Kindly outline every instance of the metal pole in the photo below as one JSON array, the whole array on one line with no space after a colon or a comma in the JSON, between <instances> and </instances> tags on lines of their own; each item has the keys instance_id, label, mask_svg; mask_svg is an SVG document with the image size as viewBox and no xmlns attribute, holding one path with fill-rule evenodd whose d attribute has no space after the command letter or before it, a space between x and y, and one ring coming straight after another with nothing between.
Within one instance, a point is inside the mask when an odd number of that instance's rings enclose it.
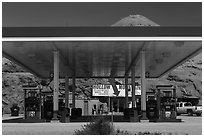
<instances>
[{"instance_id":1,"label":"metal pole","mask_svg":"<svg viewBox=\"0 0 204 137\"><path fill-rule=\"evenodd\" d=\"M111 112L112 110L111 117L111 122L113 127L113 97L111 100Z\"/></svg>"},{"instance_id":2,"label":"metal pole","mask_svg":"<svg viewBox=\"0 0 204 137\"><path fill-rule=\"evenodd\" d=\"M75 74L72 78L72 108L75 108L75 89L76 91L75 84Z\"/></svg>"},{"instance_id":3,"label":"metal pole","mask_svg":"<svg viewBox=\"0 0 204 137\"><path fill-rule=\"evenodd\" d=\"M131 83L132 81L132 110L133 108L132 112L133 110L133 115L134 115L132 120L130 121L133 122L137 122L138 120L138 116L136 112L136 105L135 90L135 62L134 62L131 69L132 78ZM131 54L133 54L131 56L133 60L134 57L134 46L132 46L132 50Z\"/></svg>"},{"instance_id":4,"label":"metal pole","mask_svg":"<svg viewBox=\"0 0 204 137\"><path fill-rule=\"evenodd\" d=\"M26 92L27 94L26 89L24 89L24 118L27 119L26 110L26 106L27 108L26 103L26 96L27 96Z\"/></svg>"},{"instance_id":5,"label":"metal pole","mask_svg":"<svg viewBox=\"0 0 204 137\"><path fill-rule=\"evenodd\" d=\"M119 99L117 99L117 112L119 112Z\"/></svg>"},{"instance_id":6,"label":"metal pole","mask_svg":"<svg viewBox=\"0 0 204 137\"><path fill-rule=\"evenodd\" d=\"M64 113L63 118L64 121L62 121L66 123L70 122L70 118L69 115L70 117L69 103L69 83L68 72L66 72L65 79L65 109L63 113Z\"/></svg>"},{"instance_id":7,"label":"metal pole","mask_svg":"<svg viewBox=\"0 0 204 137\"><path fill-rule=\"evenodd\" d=\"M131 80L132 84L132 108L135 108L135 68L133 65L132 70L132 82Z\"/></svg>"},{"instance_id":8,"label":"metal pole","mask_svg":"<svg viewBox=\"0 0 204 137\"><path fill-rule=\"evenodd\" d=\"M145 70L146 72L145 67L145 52L143 49L141 52L141 104L142 118L140 119L145 119L143 120L147 119L146 114L146 85Z\"/></svg>"},{"instance_id":9,"label":"metal pole","mask_svg":"<svg viewBox=\"0 0 204 137\"><path fill-rule=\"evenodd\" d=\"M128 108L128 76L125 76L125 108Z\"/></svg>"},{"instance_id":10,"label":"metal pole","mask_svg":"<svg viewBox=\"0 0 204 137\"><path fill-rule=\"evenodd\" d=\"M69 82L68 73L66 73L65 80L65 108L69 108Z\"/></svg>"},{"instance_id":11,"label":"metal pole","mask_svg":"<svg viewBox=\"0 0 204 137\"><path fill-rule=\"evenodd\" d=\"M125 108L128 108L128 75L125 75ZM129 56L128 55L130 54L128 54L130 47L130 43L128 43L128 47L126 48L125 59L126 57L125 62L125 70L127 70L129 61Z\"/></svg>"},{"instance_id":12,"label":"metal pole","mask_svg":"<svg viewBox=\"0 0 204 137\"><path fill-rule=\"evenodd\" d=\"M111 111L111 106L110 97L108 97L108 109L110 113Z\"/></svg>"},{"instance_id":13,"label":"metal pole","mask_svg":"<svg viewBox=\"0 0 204 137\"><path fill-rule=\"evenodd\" d=\"M41 109L42 105L42 99L41 90L41 86L40 84L39 90L39 94L40 98L39 96L40 100L39 111L39 118L42 119L42 114L41 116L42 112L42 107Z\"/></svg>"},{"instance_id":14,"label":"metal pole","mask_svg":"<svg viewBox=\"0 0 204 137\"><path fill-rule=\"evenodd\" d=\"M73 53L72 63L73 61L73 65L74 71L73 69L72 83L72 108L75 108L75 89L76 91L75 86L75 80L76 66L76 61L75 56L76 54L75 49L75 45L72 50L73 51L72 55Z\"/></svg>"},{"instance_id":15,"label":"metal pole","mask_svg":"<svg viewBox=\"0 0 204 137\"><path fill-rule=\"evenodd\" d=\"M54 51L54 86L53 101L53 120L57 120L58 106L58 100L59 84L59 51Z\"/></svg>"},{"instance_id":16,"label":"metal pole","mask_svg":"<svg viewBox=\"0 0 204 137\"><path fill-rule=\"evenodd\" d=\"M132 76L132 81L131 79L132 85L132 108L135 109L135 61L132 66L131 72ZM133 60L134 56L134 47L132 44L131 48L132 52L131 50L131 57Z\"/></svg>"}]
</instances>

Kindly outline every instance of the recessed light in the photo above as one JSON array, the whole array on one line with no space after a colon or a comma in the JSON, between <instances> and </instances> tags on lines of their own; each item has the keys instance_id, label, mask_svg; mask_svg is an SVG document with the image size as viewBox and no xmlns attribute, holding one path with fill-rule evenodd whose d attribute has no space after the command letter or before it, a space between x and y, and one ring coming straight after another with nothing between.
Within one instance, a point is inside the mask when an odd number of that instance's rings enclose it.
<instances>
[{"instance_id":1,"label":"recessed light","mask_svg":"<svg viewBox=\"0 0 204 137\"><path fill-rule=\"evenodd\" d=\"M29 58L34 58L36 55L33 53L29 54L28 55Z\"/></svg>"},{"instance_id":2,"label":"recessed light","mask_svg":"<svg viewBox=\"0 0 204 137\"><path fill-rule=\"evenodd\" d=\"M167 57L166 58L171 56L171 53L169 52L163 52L162 55L163 57Z\"/></svg>"},{"instance_id":3,"label":"recessed light","mask_svg":"<svg viewBox=\"0 0 204 137\"><path fill-rule=\"evenodd\" d=\"M44 63L40 60L37 60L36 62L37 64L41 64Z\"/></svg>"},{"instance_id":4,"label":"recessed light","mask_svg":"<svg viewBox=\"0 0 204 137\"><path fill-rule=\"evenodd\" d=\"M155 70L155 66L149 66L150 71L151 70Z\"/></svg>"},{"instance_id":5,"label":"recessed light","mask_svg":"<svg viewBox=\"0 0 204 137\"><path fill-rule=\"evenodd\" d=\"M159 58L160 59L155 59L156 63L161 64L163 61L163 59Z\"/></svg>"},{"instance_id":6,"label":"recessed light","mask_svg":"<svg viewBox=\"0 0 204 137\"><path fill-rule=\"evenodd\" d=\"M175 46L180 47L184 45L184 42L182 41L176 41L174 42Z\"/></svg>"}]
</instances>

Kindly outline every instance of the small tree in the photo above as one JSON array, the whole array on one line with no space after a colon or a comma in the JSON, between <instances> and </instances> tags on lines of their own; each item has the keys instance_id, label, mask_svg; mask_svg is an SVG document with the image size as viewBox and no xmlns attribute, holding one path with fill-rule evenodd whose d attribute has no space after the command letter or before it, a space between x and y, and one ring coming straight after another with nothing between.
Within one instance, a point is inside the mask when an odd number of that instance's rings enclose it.
<instances>
[{"instance_id":1,"label":"small tree","mask_svg":"<svg viewBox=\"0 0 204 137\"><path fill-rule=\"evenodd\" d=\"M98 118L94 120L94 121L82 126L82 129L80 130L76 130L75 133L77 135L109 135L114 134L114 129L110 122L103 117L98 117Z\"/></svg>"}]
</instances>

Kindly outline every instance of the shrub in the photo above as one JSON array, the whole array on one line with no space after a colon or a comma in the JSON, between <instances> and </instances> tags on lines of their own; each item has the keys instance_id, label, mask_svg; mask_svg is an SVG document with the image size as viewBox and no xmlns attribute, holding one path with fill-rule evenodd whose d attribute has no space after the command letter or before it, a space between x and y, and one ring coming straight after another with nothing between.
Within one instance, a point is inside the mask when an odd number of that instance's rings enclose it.
<instances>
[{"instance_id":1,"label":"shrub","mask_svg":"<svg viewBox=\"0 0 204 137\"><path fill-rule=\"evenodd\" d=\"M126 131L121 130L118 128L115 133L115 135L128 135L130 134Z\"/></svg>"},{"instance_id":2,"label":"shrub","mask_svg":"<svg viewBox=\"0 0 204 137\"><path fill-rule=\"evenodd\" d=\"M157 132L152 132L147 131L143 132L139 132L134 135L161 135L163 133Z\"/></svg>"},{"instance_id":3,"label":"shrub","mask_svg":"<svg viewBox=\"0 0 204 137\"><path fill-rule=\"evenodd\" d=\"M118 127L115 131L115 129L109 120L106 119L108 118L102 117L96 117L95 119L91 119L93 120L89 123L85 125L82 125L82 128L79 130L75 130L75 134L78 135L128 135L133 134L135 133L130 133L127 131L120 130ZM154 132L144 131L142 132L138 132L134 134L137 135L162 135L166 134L168 135L172 135L172 133L168 133Z\"/></svg>"},{"instance_id":4,"label":"shrub","mask_svg":"<svg viewBox=\"0 0 204 137\"><path fill-rule=\"evenodd\" d=\"M109 121L102 117L98 117L98 118L89 123L85 125L83 125L81 130L75 130L75 134L78 135L109 135L114 133L114 129L110 122Z\"/></svg>"}]
</instances>

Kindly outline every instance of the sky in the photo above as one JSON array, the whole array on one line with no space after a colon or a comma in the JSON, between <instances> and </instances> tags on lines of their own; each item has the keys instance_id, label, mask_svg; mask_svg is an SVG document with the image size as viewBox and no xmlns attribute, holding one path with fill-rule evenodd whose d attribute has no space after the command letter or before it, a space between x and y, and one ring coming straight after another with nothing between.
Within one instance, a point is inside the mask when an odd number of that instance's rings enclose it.
<instances>
[{"instance_id":1,"label":"sky","mask_svg":"<svg viewBox=\"0 0 204 137\"><path fill-rule=\"evenodd\" d=\"M61 26L65 27L66 26L72 27L73 26L109 26L113 24L121 19L130 15L140 14L144 16L158 24L162 26L202 26L202 6L201 2L192 3L176 2L143 2L121 2L123 3L115 2L78 2L74 3L68 2L58 2L60 3L52 2L35 2L37 3L28 2L22 3L24 2L2 2L2 27L30 27Z\"/></svg>"}]
</instances>

